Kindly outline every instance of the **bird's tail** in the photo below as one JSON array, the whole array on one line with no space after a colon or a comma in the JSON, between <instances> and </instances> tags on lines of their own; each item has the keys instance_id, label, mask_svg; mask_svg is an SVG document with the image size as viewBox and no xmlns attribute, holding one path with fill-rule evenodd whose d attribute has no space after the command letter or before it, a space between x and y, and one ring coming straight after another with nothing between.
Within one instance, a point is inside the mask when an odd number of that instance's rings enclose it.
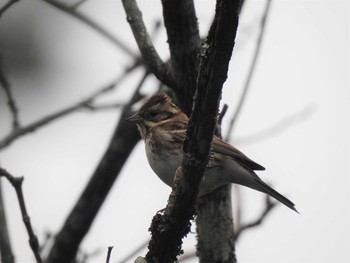
<instances>
[{"instance_id":1,"label":"bird's tail","mask_svg":"<svg viewBox=\"0 0 350 263\"><path fill-rule=\"evenodd\" d=\"M254 178L259 187L254 188L259 191L267 194L274 198L288 207L298 213L299 213L295 207L295 204L291 201L278 192L268 185L261 180L261 179L257 177L255 178Z\"/></svg>"}]
</instances>

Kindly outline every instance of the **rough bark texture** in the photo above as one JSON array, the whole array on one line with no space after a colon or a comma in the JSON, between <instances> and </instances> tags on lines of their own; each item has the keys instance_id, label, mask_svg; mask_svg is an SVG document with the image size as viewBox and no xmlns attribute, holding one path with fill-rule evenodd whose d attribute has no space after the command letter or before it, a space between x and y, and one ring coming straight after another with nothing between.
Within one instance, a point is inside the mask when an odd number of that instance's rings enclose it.
<instances>
[{"instance_id":1,"label":"rough bark texture","mask_svg":"<svg viewBox=\"0 0 350 263\"><path fill-rule=\"evenodd\" d=\"M197 250L201 263L228 263L237 262L235 254L233 223L231 199L231 185L227 185L219 188L207 195L200 198L197 203L197 215L196 219L197 227L198 241Z\"/></svg>"},{"instance_id":2,"label":"rough bark texture","mask_svg":"<svg viewBox=\"0 0 350 263\"><path fill-rule=\"evenodd\" d=\"M174 90L179 100L182 110L189 115L192 109L192 101L196 87L196 81L198 73L198 65L199 63L198 56L200 49L200 39L197 18L193 1L191 0L179 0L175 1L171 0L162 0L164 23L167 30L168 41L171 58L171 63L172 75L177 84Z\"/></svg>"},{"instance_id":3,"label":"rough bark texture","mask_svg":"<svg viewBox=\"0 0 350 263\"><path fill-rule=\"evenodd\" d=\"M152 238L149 244L149 250L146 256L147 262L158 263L158 262L167 263L174 262L181 251L182 238L188 233L190 224L190 219L193 218L194 207L198 194L198 188L206 166L210 150L212 137L214 132L222 87L227 77L227 71L233 48L238 24L238 13L240 5L239 1L225 1L217 1L216 15L208 36L201 59L193 110L191 116L188 127L187 135L184 145L184 157L182 168L177 170L175 187L171 195L166 209L164 215L157 214L154 218L151 226Z\"/></svg>"}]
</instances>

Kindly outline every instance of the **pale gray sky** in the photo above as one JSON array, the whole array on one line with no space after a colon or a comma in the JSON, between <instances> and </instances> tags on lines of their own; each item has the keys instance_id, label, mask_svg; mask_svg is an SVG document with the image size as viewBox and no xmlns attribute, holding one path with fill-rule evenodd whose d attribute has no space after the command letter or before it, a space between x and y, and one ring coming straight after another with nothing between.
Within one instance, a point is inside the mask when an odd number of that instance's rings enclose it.
<instances>
[{"instance_id":1,"label":"pale gray sky","mask_svg":"<svg viewBox=\"0 0 350 263\"><path fill-rule=\"evenodd\" d=\"M350 262L350 227L350 195L348 189L350 184L349 121L350 3L345 0L311 0L307 1L286 0L273 2L260 58L247 102L232 137L233 143L249 156L267 168L260 176L296 203L300 216L279 205L260 227L245 233L237 245L237 257L241 263L266 262L310 263L317 262ZM27 123L81 99L91 92L111 81L130 63L130 58L83 24L40 1L21 1L13 6L0 20L0 46L19 107L23 123ZM41 241L46 230L57 232L89 178L108 142L118 117L114 111L94 114L82 113L74 114L19 140L1 153L0 164L14 175L25 175L24 192L34 227ZM116 262L149 237L148 228L154 213L165 206L170 190L151 170L146 160L143 143L140 142L113 188L83 244L85 252L114 246L111 262ZM226 120L230 117L239 97L255 44L260 17L265 1L247 1L241 20L239 32L222 101L231 105ZM120 1L90 1L82 6L81 10L119 37L133 49L137 50ZM14 190L4 181L4 189L13 246L18 262L34 262L27 241L27 235L21 221ZM262 140L248 142L243 139L264 130L306 108L311 113L290 128ZM263 195L250 190L244 190L244 218L249 221L262 209ZM205 35L214 11L213 0L196 1L201 33ZM105 100L126 101L142 73L138 71ZM138 1L149 29L162 12L159 1ZM10 128L10 120L2 89L0 95L0 137L4 136ZM164 60L168 57L165 29L162 29L155 43ZM195 234L190 234L185 243L185 251L191 251L195 244ZM144 90L149 92L156 88L154 80L149 79ZM90 262L105 262L104 251Z\"/></svg>"}]
</instances>

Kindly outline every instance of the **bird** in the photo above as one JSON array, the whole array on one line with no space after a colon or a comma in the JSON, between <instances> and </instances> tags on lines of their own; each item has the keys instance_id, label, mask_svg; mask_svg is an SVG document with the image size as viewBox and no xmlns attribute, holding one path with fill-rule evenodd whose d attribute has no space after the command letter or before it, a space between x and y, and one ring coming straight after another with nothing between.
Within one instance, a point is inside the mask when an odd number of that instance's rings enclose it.
<instances>
[{"instance_id":1,"label":"bird","mask_svg":"<svg viewBox=\"0 0 350 263\"><path fill-rule=\"evenodd\" d=\"M176 106L170 97L165 93L156 93L145 102L137 112L126 120L136 124L140 134L145 143L146 156L152 169L164 183L171 187L173 186L176 169L182 165L183 155L183 144L186 136L189 118L180 108ZM241 185L258 191L267 194L298 213L294 203L275 190L258 177L254 171L266 170L263 166L253 161L232 145L225 141L214 135L212 141L210 156L201 182L199 188L199 196L202 196L223 185L231 183Z\"/></svg>"}]
</instances>

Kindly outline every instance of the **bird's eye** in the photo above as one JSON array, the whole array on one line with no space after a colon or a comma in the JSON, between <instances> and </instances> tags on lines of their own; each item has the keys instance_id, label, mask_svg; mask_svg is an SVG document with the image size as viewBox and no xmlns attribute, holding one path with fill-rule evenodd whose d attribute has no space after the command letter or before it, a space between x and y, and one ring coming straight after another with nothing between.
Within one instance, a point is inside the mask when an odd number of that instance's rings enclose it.
<instances>
[{"instance_id":1,"label":"bird's eye","mask_svg":"<svg viewBox=\"0 0 350 263\"><path fill-rule=\"evenodd\" d=\"M157 112L155 111L150 111L149 114L150 117L155 117L157 114Z\"/></svg>"}]
</instances>

